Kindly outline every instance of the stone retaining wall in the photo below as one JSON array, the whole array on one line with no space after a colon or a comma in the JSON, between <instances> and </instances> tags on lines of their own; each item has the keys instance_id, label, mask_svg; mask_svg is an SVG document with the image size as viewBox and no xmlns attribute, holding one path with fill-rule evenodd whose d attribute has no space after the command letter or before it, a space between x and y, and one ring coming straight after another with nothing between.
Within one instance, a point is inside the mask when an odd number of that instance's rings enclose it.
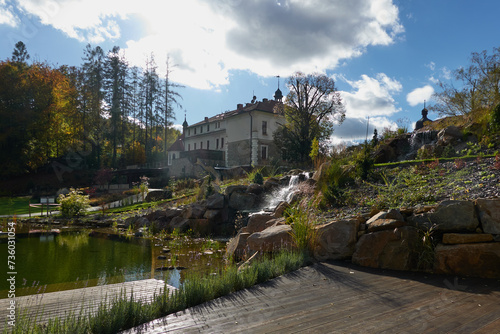
<instances>
[{"instance_id":1,"label":"stone retaining wall","mask_svg":"<svg viewBox=\"0 0 500 334\"><path fill-rule=\"evenodd\" d=\"M425 271L434 273L491 278L500 278L500 199L480 199L475 201L445 201L435 206L421 206L409 209L391 210L369 215L334 221L318 226L318 230L314 256L318 260L338 259L347 260L363 266L399 270ZM257 251L269 251L291 246L292 242L290 238L291 227L285 224L285 220L274 214L250 216L248 225L240 230L237 236L228 243L227 252L236 258L248 256Z\"/></svg>"}]
</instances>

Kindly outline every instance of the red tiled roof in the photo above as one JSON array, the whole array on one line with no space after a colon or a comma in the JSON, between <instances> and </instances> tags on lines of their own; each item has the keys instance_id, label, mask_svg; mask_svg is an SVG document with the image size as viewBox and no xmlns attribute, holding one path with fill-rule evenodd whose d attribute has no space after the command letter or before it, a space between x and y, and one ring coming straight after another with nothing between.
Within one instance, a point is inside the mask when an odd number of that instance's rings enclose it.
<instances>
[{"instance_id":1,"label":"red tiled roof","mask_svg":"<svg viewBox=\"0 0 500 334\"><path fill-rule=\"evenodd\" d=\"M167 151L184 151L184 133L177 138L177 139L168 149Z\"/></svg>"},{"instance_id":2,"label":"red tiled roof","mask_svg":"<svg viewBox=\"0 0 500 334\"><path fill-rule=\"evenodd\" d=\"M225 118L252 111L256 110L261 111L272 113L274 112L274 106L280 102L273 100L269 100L265 102L261 101L252 104L248 104L239 109L237 109L220 114L217 115L191 125L189 127L206 124L206 123L221 120Z\"/></svg>"}]
</instances>

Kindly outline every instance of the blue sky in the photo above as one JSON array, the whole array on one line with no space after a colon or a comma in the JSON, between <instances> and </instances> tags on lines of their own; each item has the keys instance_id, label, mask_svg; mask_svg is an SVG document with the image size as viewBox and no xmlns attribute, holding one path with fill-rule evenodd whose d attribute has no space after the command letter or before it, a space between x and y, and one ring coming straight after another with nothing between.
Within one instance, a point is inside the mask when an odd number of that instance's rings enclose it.
<instances>
[{"instance_id":1,"label":"blue sky","mask_svg":"<svg viewBox=\"0 0 500 334\"><path fill-rule=\"evenodd\" d=\"M15 42L24 41L32 58L55 65L80 65L86 43L109 50L116 44L122 49L131 65L144 66L146 57L154 52L160 74L164 72L166 54L177 66L170 78L186 87L178 91L183 97L183 109L176 110L177 124L182 123L186 111L188 123L194 123L224 111L236 109L236 104L250 102L254 94L259 99L272 98L278 83L276 76L281 75L280 86L286 95L284 83L287 76L296 71L325 73L335 79L346 108L346 121L334 130L334 142L365 139L367 120L370 116L370 136L375 126L380 133L386 128L395 128L398 122L411 128L420 117L424 99L432 105L432 93L437 90L437 81L451 82L453 69L468 65L470 53L500 47L498 17L500 2L493 0L349 0L194 0L172 1L146 0L0 0L0 59L4 60L11 56ZM434 119L439 116L430 113L429 118Z\"/></svg>"}]
</instances>

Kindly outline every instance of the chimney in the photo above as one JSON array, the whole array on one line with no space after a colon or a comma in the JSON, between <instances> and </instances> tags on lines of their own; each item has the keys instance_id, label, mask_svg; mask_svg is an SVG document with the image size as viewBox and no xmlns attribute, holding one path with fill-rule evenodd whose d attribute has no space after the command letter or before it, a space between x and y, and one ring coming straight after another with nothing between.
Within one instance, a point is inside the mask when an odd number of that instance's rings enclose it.
<instances>
[{"instance_id":1,"label":"chimney","mask_svg":"<svg viewBox=\"0 0 500 334\"><path fill-rule=\"evenodd\" d=\"M205 117L205 122L208 122L208 117Z\"/></svg>"},{"instance_id":2,"label":"chimney","mask_svg":"<svg viewBox=\"0 0 500 334\"><path fill-rule=\"evenodd\" d=\"M263 103L268 102L268 99L267 98L263 98L262 102L265 102Z\"/></svg>"},{"instance_id":3,"label":"chimney","mask_svg":"<svg viewBox=\"0 0 500 334\"><path fill-rule=\"evenodd\" d=\"M243 104L237 104L237 110L241 110L243 108Z\"/></svg>"}]
</instances>

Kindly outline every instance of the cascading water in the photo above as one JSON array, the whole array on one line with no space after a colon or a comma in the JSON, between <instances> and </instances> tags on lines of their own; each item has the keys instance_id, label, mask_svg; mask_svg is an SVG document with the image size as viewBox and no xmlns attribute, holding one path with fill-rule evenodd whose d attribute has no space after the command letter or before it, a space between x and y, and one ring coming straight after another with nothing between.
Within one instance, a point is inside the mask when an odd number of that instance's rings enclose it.
<instances>
[{"instance_id":1,"label":"cascading water","mask_svg":"<svg viewBox=\"0 0 500 334\"><path fill-rule=\"evenodd\" d=\"M302 181L309 178L309 173L301 174L291 176L288 185L282 188L277 190L271 195L266 204L265 207L268 210L274 210L278 204L284 201L289 202L295 191L295 189L299 184Z\"/></svg>"}]
</instances>

